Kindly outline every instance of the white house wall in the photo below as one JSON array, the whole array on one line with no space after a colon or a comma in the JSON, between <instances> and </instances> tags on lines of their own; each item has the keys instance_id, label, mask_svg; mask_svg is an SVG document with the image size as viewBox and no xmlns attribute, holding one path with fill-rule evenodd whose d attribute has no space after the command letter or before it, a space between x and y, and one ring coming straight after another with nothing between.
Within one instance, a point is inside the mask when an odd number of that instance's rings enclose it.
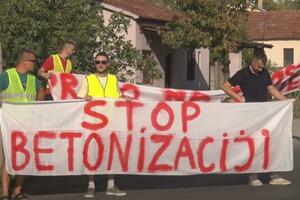
<instances>
[{"instance_id":1,"label":"white house wall","mask_svg":"<svg viewBox=\"0 0 300 200\"><path fill-rule=\"evenodd\" d=\"M137 28L137 25L134 19L128 17L126 18L130 20L130 24L128 28L128 34L125 34L125 39L129 41L131 41L132 45L136 47L137 43L136 39L137 37L137 30L136 32ZM111 17L112 13L111 11L103 9L103 14L105 25L107 25Z\"/></svg>"},{"instance_id":2,"label":"white house wall","mask_svg":"<svg viewBox=\"0 0 300 200\"><path fill-rule=\"evenodd\" d=\"M269 59L270 59L272 63L273 65L273 63L280 67L283 67L284 63L283 56L283 49L286 48L293 48L294 50L294 64L299 64L300 62L300 40L290 40L286 41L265 41L266 43L274 45L272 49L265 49L266 54L268 58ZM257 42L261 42L263 41L259 41Z\"/></svg>"},{"instance_id":3,"label":"white house wall","mask_svg":"<svg viewBox=\"0 0 300 200\"><path fill-rule=\"evenodd\" d=\"M150 36L141 31L139 24L132 17L128 16L127 17L130 21L130 25L127 33L125 36L126 40L131 41L132 45L139 50L152 50L154 59L158 62L158 67L163 73L163 78L158 80L153 80L153 86L160 87L165 87L164 69L165 65L165 58L168 54L172 53L171 68L171 88L188 89L208 89L209 75L209 50L202 49L196 50L195 56L196 58L196 63L195 80L191 81L187 81L187 50L179 49L181 50L172 50L166 46L161 43L159 37ZM107 23L112 15L112 11L103 9L103 14L105 22Z\"/></svg>"},{"instance_id":4,"label":"white house wall","mask_svg":"<svg viewBox=\"0 0 300 200\"><path fill-rule=\"evenodd\" d=\"M199 71L198 72L199 74L195 73L197 74L195 76L199 78L195 81L198 81L199 88L203 90L209 89L210 75L210 65L209 60L210 52L208 48L201 48L195 50L196 64L197 64L196 68L199 67ZM196 71L197 73L197 70Z\"/></svg>"}]
</instances>

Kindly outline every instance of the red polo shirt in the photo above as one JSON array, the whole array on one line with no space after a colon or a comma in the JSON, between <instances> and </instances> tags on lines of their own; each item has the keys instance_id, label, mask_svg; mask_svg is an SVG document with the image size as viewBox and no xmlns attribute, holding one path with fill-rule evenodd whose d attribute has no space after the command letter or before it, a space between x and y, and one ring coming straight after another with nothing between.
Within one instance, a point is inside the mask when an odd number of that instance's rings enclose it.
<instances>
[{"instance_id":1,"label":"red polo shirt","mask_svg":"<svg viewBox=\"0 0 300 200\"><path fill-rule=\"evenodd\" d=\"M54 60L52 56L49 56L44 62L42 65L42 67L45 71L46 72L53 70L54 70ZM60 59L62 63L64 70L66 70L67 63L67 59L61 58L60 56Z\"/></svg>"},{"instance_id":2,"label":"red polo shirt","mask_svg":"<svg viewBox=\"0 0 300 200\"><path fill-rule=\"evenodd\" d=\"M41 67L45 70L45 72L51 71L54 70L54 60L52 56L49 56L43 63ZM65 70L66 70L67 64L67 59L62 58L59 56L64 69ZM50 93L50 89L48 88L46 88L45 93L47 95L51 94Z\"/></svg>"}]
</instances>

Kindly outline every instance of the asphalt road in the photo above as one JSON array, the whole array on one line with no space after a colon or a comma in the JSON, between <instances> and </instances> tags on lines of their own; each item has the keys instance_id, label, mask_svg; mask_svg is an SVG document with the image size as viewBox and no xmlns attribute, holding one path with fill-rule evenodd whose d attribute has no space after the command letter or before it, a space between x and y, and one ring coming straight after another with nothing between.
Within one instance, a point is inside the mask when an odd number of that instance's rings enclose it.
<instances>
[{"instance_id":1,"label":"asphalt road","mask_svg":"<svg viewBox=\"0 0 300 200\"><path fill-rule=\"evenodd\" d=\"M106 196L104 191L106 184L105 176L98 176L96 184L97 188L95 199L99 199L141 200L194 200L272 200L300 200L300 141L294 140L294 171L289 173L284 173L283 176L291 180L293 184L289 186L271 186L267 184L260 188L248 187L248 182L247 175L205 175L180 177L136 176L124 176L117 178L118 185L124 190L128 192L128 195L124 197L110 197ZM82 176L76 177L36 177L30 178L27 182L25 190L30 196L32 200L79 200L84 199L83 194L87 185L87 178ZM300 119L294 121L293 133L300 136ZM263 174L261 176L264 182L268 183L268 177Z\"/></svg>"}]
</instances>

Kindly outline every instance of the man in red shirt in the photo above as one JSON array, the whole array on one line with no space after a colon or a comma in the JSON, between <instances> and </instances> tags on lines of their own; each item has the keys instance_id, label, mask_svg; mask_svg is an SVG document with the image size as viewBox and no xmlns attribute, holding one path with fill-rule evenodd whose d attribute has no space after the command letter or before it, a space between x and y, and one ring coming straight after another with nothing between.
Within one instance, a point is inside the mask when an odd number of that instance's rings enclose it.
<instances>
[{"instance_id":1,"label":"man in red shirt","mask_svg":"<svg viewBox=\"0 0 300 200\"><path fill-rule=\"evenodd\" d=\"M71 41L65 41L63 45L61 50L60 53L49 56L44 62L38 72L39 76L44 77L42 78L48 79L50 78L51 72L66 73L71 73L73 68L72 63L69 58L69 57L75 53L75 43ZM53 100L49 88L47 87L45 94L45 100Z\"/></svg>"}]
</instances>

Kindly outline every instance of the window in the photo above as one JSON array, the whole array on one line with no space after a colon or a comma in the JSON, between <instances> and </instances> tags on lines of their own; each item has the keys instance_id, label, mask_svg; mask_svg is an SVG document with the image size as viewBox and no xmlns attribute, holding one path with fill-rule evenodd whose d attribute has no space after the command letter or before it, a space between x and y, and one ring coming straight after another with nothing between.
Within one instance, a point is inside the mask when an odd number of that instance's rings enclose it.
<instances>
[{"instance_id":1,"label":"window","mask_svg":"<svg viewBox=\"0 0 300 200\"><path fill-rule=\"evenodd\" d=\"M294 64L294 49L292 48L284 48L284 66L291 65L289 64Z\"/></svg>"},{"instance_id":2,"label":"window","mask_svg":"<svg viewBox=\"0 0 300 200\"><path fill-rule=\"evenodd\" d=\"M187 80L191 80L190 81L195 79L195 64L196 66L195 57L195 51L193 50L189 50L187 53Z\"/></svg>"}]
</instances>

